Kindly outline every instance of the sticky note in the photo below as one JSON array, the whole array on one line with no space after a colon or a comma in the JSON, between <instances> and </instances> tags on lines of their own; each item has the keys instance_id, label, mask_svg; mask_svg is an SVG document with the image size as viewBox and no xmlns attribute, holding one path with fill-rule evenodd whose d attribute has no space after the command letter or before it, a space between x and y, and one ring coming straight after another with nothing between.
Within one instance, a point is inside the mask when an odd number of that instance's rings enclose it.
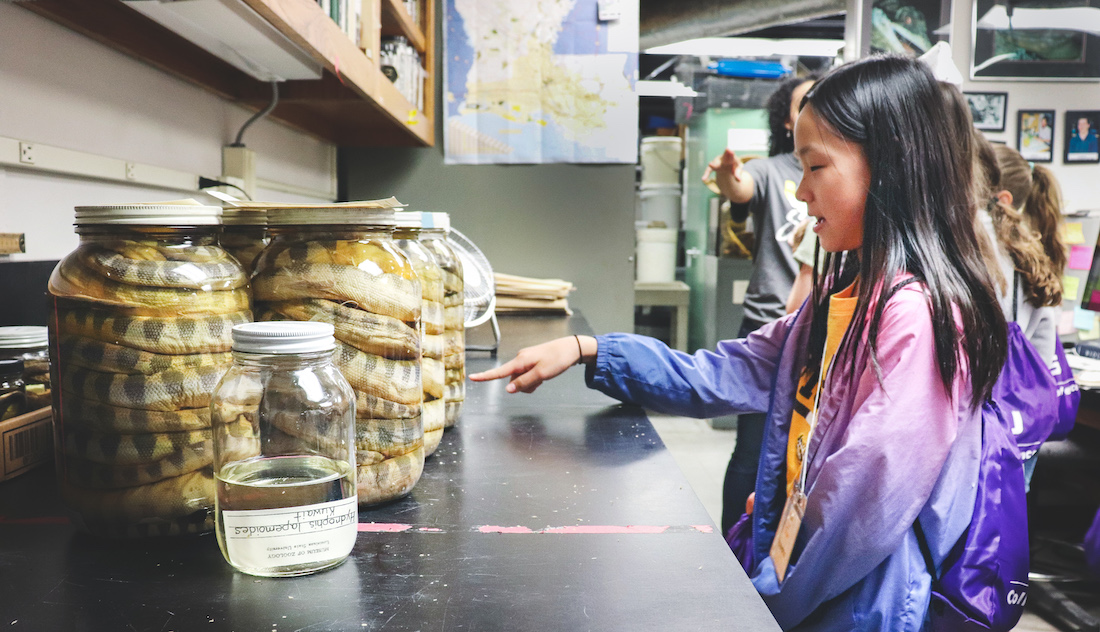
<instances>
[{"instance_id":1,"label":"sticky note","mask_svg":"<svg viewBox=\"0 0 1100 632\"><path fill-rule=\"evenodd\" d=\"M1100 327L1095 327L1090 331L1078 331L1078 340L1093 340L1100 339Z\"/></svg>"},{"instance_id":2,"label":"sticky note","mask_svg":"<svg viewBox=\"0 0 1100 632\"><path fill-rule=\"evenodd\" d=\"M1078 307L1074 307L1074 324L1075 328L1081 331L1091 331L1094 329L1096 322L1096 312Z\"/></svg>"},{"instance_id":3,"label":"sticky note","mask_svg":"<svg viewBox=\"0 0 1100 632\"><path fill-rule=\"evenodd\" d=\"M1082 270L1090 270L1092 263L1093 248L1089 246L1077 245L1073 245L1070 250L1068 265L1069 269Z\"/></svg>"},{"instance_id":4,"label":"sticky note","mask_svg":"<svg viewBox=\"0 0 1100 632\"><path fill-rule=\"evenodd\" d=\"M1074 317L1075 315L1073 311L1063 310L1060 319L1057 330L1059 335L1067 335L1076 333L1077 331L1074 325Z\"/></svg>"},{"instance_id":5,"label":"sticky note","mask_svg":"<svg viewBox=\"0 0 1100 632\"><path fill-rule=\"evenodd\" d=\"M1082 224L1078 222L1067 222L1064 226L1063 231L1063 235L1065 243L1070 244L1081 244L1085 243L1083 232Z\"/></svg>"},{"instance_id":6,"label":"sticky note","mask_svg":"<svg viewBox=\"0 0 1100 632\"><path fill-rule=\"evenodd\" d=\"M1063 300L1079 301L1080 285L1080 279L1076 277L1068 275L1062 277L1063 287Z\"/></svg>"}]
</instances>

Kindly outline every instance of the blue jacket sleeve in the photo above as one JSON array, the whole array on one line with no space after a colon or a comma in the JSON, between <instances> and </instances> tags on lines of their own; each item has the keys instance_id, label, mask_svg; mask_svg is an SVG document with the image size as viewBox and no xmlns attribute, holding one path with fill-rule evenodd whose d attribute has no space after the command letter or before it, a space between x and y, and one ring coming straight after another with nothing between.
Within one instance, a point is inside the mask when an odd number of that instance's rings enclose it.
<instances>
[{"instance_id":1,"label":"blue jacket sleeve","mask_svg":"<svg viewBox=\"0 0 1100 632\"><path fill-rule=\"evenodd\" d=\"M742 413L767 411L783 344L794 315L790 315L764 327L744 339L721 341L714 351L702 350L689 354L671 349L656 339L630 334L611 334L598 337L597 361L585 371L587 385L623 402L635 404L663 413L702 418Z\"/></svg>"}]
</instances>

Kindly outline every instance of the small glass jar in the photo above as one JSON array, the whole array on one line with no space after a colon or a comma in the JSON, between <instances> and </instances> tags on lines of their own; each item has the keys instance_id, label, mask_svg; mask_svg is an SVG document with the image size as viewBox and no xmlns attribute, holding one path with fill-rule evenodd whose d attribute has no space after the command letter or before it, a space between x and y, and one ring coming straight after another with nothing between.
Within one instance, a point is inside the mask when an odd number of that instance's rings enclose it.
<instances>
[{"instance_id":1,"label":"small glass jar","mask_svg":"<svg viewBox=\"0 0 1100 632\"><path fill-rule=\"evenodd\" d=\"M422 288L414 268L393 242L394 214L392 209L334 206L321 208L274 208L267 213L271 242L256 261L252 282L258 321L296 320L326 322L335 326L336 348L334 361L356 393L357 492L361 507L393 500L409 493L422 475L424 463L424 436L422 416L421 337Z\"/></svg>"},{"instance_id":2,"label":"small glass jar","mask_svg":"<svg viewBox=\"0 0 1100 632\"><path fill-rule=\"evenodd\" d=\"M220 245L240 262L245 271L251 273L256 259L268 243L267 226L267 208L242 208L228 207L223 208L221 218L222 227L219 239Z\"/></svg>"},{"instance_id":3,"label":"small glass jar","mask_svg":"<svg viewBox=\"0 0 1100 632\"><path fill-rule=\"evenodd\" d=\"M411 262L420 280L423 294L421 323L422 329L422 374L424 401L422 411L425 455L430 456L437 448L444 432L446 416L444 394L446 371L444 364L444 337L445 329L443 272L435 256L419 239L421 228L421 212L400 212L395 214L397 224L394 234L395 243Z\"/></svg>"},{"instance_id":4,"label":"small glass jar","mask_svg":"<svg viewBox=\"0 0 1100 632\"><path fill-rule=\"evenodd\" d=\"M308 322L262 322L233 327L233 363L213 392L211 408L216 496L216 533L224 558L237 569L252 575L275 577L308 574L341 564L352 551L357 532L358 513L355 458L355 394L332 362L335 341L331 324Z\"/></svg>"},{"instance_id":5,"label":"small glass jar","mask_svg":"<svg viewBox=\"0 0 1100 632\"><path fill-rule=\"evenodd\" d=\"M50 278L50 348L56 464L61 495L76 515L76 523L95 535L118 538L185 535L213 530L214 486L210 421L210 394L230 364L231 328L252 320L247 277L237 260L216 244L221 208L170 204L137 205L77 208L75 216L80 245L57 264Z\"/></svg>"},{"instance_id":6,"label":"small glass jar","mask_svg":"<svg viewBox=\"0 0 1100 632\"><path fill-rule=\"evenodd\" d=\"M27 410L35 410L50 405L51 392L50 387L48 343L48 329L43 326L9 326L0 328L0 359L21 359L24 365L23 380L26 386Z\"/></svg>"},{"instance_id":7,"label":"small glass jar","mask_svg":"<svg viewBox=\"0 0 1100 632\"><path fill-rule=\"evenodd\" d=\"M0 359L0 422L22 414L27 411L23 376L24 366L22 360L14 359Z\"/></svg>"},{"instance_id":8,"label":"small glass jar","mask_svg":"<svg viewBox=\"0 0 1100 632\"><path fill-rule=\"evenodd\" d=\"M445 212L422 213L422 228L419 238L435 256L444 272L445 349L444 362L446 371L445 384L445 427L453 427L459 419L465 398L465 316L463 271L461 259L446 239L450 229L449 215Z\"/></svg>"}]
</instances>

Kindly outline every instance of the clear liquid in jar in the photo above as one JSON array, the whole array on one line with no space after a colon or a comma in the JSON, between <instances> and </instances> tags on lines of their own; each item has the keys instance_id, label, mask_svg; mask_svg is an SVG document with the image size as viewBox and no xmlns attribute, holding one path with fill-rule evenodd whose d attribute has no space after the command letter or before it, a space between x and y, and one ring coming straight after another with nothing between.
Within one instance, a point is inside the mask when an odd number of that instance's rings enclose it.
<instances>
[{"instance_id":1,"label":"clear liquid in jar","mask_svg":"<svg viewBox=\"0 0 1100 632\"><path fill-rule=\"evenodd\" d=\"M258 576L289 576L307 574L338 565L347 557L353 547L357 531L357 501L355 473L349 462L318 456L282 456L256 458L228 464L216 476L216 520L218 541L225 559L241 571Z\"/></svg>"}]
</instances>

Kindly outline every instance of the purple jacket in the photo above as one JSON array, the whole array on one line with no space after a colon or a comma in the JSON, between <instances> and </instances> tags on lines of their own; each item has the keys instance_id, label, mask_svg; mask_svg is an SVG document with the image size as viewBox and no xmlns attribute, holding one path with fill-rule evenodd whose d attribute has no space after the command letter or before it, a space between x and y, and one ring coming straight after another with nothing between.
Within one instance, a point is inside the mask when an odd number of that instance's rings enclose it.
<instances>
[{"instance_id":1,"label":"purple jacket","mask_svg":"<svg viewBox=\"0 0 1100 632\"><path fill-rule=\"evenodd\" d=\"M703 417L760 411L768 414L757 481L753 531L755 564L749 576L784 630L921 630L930 598L930 577L911 526L919 516L938 566L969 524L974 504L981 443L980 409L970 408L970 374L964 361L950 390L944 389L936 361L930 312L920 284L910 284L891 298L884 311L878 339L881 381L876 377L866 345L859 345L854 370L850 362L837 362L821 396L819 422L810 442L807 509L788 574L780 587L768 553L785 500L786 450L795 391L809 341L810 307L766 326L744 339L720 342L716 351L678 352L653 339L626 334L600 335L597 361L586 377L590 386L618 399L670 414Z\"/></svg>"}]
</instances>

